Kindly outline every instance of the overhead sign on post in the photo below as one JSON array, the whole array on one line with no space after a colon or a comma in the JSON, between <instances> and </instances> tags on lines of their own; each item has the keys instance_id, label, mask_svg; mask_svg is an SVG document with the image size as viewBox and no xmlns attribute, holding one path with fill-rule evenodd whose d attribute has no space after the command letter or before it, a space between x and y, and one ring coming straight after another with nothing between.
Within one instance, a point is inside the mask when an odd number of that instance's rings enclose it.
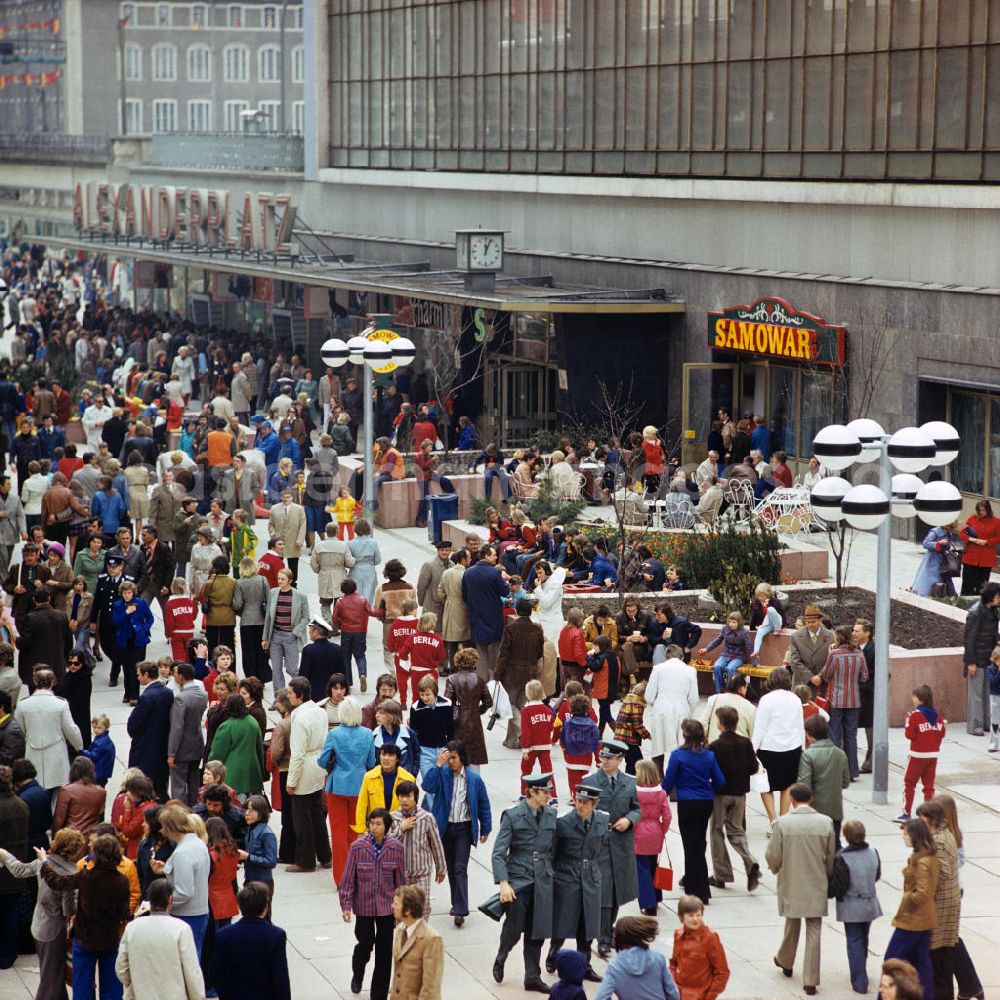
<instances>
[{"instance_id":1,"label":"overhead sign on post","mask_svg":"<svg viewBox=\"0 0 1000 1000\"><path fill-rule=\"evenodd\" d=\"M765 296L748 305L733 306L718 312L708 312L708 346L712 349L756 354L777 359L795 360L824 366L839 367L845 364L846 329L842 326L830 325L816 316L796 310L784 300Z\"/></svg>"}]
</instances>

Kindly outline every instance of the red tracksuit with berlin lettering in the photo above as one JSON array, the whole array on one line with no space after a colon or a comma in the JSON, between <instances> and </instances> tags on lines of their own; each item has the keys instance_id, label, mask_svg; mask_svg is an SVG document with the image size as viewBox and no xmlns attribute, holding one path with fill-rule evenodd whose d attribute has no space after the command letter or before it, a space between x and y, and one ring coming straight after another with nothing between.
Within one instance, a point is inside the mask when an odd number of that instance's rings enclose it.
<instances>
[{"instance_id":1,"label":"red tracksuit with berlin lettering","mask_svg":"<svg viewBox=\"0 0 1000 1000\"><path fill-rule=\"evenodd\" d=\"M904 779L904 812L910 815L917 783L922 780L925 802L934 797L937 759L945 732L945 725L940 711L927 705L920 705L908 715L905 725L905 736L910 742L910 752Z\"/></svg>"},{"instance_id":2,"label":"red tracksuit with berlin lettering","mask_svg":"<svg viewBox=\"0 0 1000 1000\"><path fill-rule=\"evenodd\" d=\"M400 660L408 660L410 664L410 677L412 696L414 703L419 699L418 685L424 677L432 675L437 679L438 669L445 658L446 652L444 641L438 633L417 631L404 640L399 651Z\"/></svg>"},{"instance_id":3,"label":"red tracksuit with berlin lettering","mask_svg":"<svg viewBox=\"0 0 1000 1000\"><path fill-rule=\"evenodd\" d=\"M521 792L522 796L526 794L526 787L523 779L533 771L535 762L539 762L541 774L553 773L550 745L554 740L552 728L555 714L548 705L540 701L530 701L521 709L521 740L522 750L521 771L522 777Z\"/></svg>"},{"instance_id":4,"label":"red tracksuit with berlin lettering","mask_svg":"<svg viewBox=\"0 0 1000 1000\"><path fill-rule=\"evenodd\" d=\"M393 654L395 671L399 696L402 708L407 708L407 688L409 684L409 672L400 662L406 658L401 656L401 649L404 642L417 631L418 620L416 616L401 616L392 622L388 629L387 648Z\"/></svg>"},{"instance_id":5,"label":"red tracksuit with berlin lettering","mask_svg":"<svg viewBox=\"0 0 1000 1000\"><path fill-rule=\"evenodd\" d=\"M171 654L174 659L186 662L188 658L188 643L194 634L198 609L197 603L192 597L185 595L172 595L167 600L164 613L165 623L165 633L171 644Z\"/></svg>"}]
</instances>

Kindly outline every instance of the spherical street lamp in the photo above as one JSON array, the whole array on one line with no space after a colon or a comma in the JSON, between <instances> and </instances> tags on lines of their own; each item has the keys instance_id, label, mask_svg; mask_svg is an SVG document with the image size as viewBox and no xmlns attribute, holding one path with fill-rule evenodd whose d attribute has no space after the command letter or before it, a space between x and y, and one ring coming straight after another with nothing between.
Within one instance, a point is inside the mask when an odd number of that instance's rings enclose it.
<instances>
[{"instance_id":1,"label":"spherical street lamp","mask_svg":"<svg viewBox=\"0 0 1000 1000\"><path fill-rule=\"evenodd\" d=\"M363 360L366 365L373 369L382 368L392 360L393 350L388 342L380 340L372 340L367 341L362 353Z\"/></svg>"},{"instance_id":2,"label":"spherical street lamp","mask_svg":"<svg viewBox=\"0 0 1000 1000\"><path fill-rule=\"evenodd\" d=\"M890 512L890 500L879 487L869 484L862 484L853 487L843 499L841 507L844 517L851 526L861 530L870 530L876 528Z\"/></svg>"},{"instance_id":3,"label":"spherical street lamp","mask_svg":"<svg viewBox=\"0 0 1000 1000\"><path fill-rule=\"evenodd\" d=\"M367 337L358 335L349 339L346 344L349 354L349 359L353 364L358 365L362 364L364 360L364 351L369 343Z\"/></svg>"},{"instance_id":4,"label":"spherical street lamp","mask_svg":"<svg viewBox=\"0 0 1000 1000\"><path fill-rule=\"evenodd\" d=\"M846 468L858 460L862 450L861 442L856 434L843 425L833 424L821 429L815 436L813 442L813 452L815 456L825 468L836 471Z\"/></svg>"},{"instance_id":5,"label":"spherical street lamp","mask_svg":"<svg viewBox=\"0 0 1000 1000\"><path fill-rule=\"evenodd\" d=\"M880 424L870 418L859 418L848 423L845 428L860 440L862 447L861 453L856 460L865 463L876 461L881 453L880 443L885 433Z\"/></svg>"},{"instance_id":6,"label":"spherical street lamp","mask_svg":"<svg viewBox=\"0 0 1000 1000\"><path fill-rule=\"evenodd\" d=\"M943 421L931 421L921 425L919 429L934 441L936 448L936 454L929 464L936 466L947 465L957 457L960 444L960 440L958 432L953 426Z\"/></svg>"},{"instance_id":7,"label":"spherical street lamp","mask_svg":"<svg viewBox=\"0 0 1000 1000\"><path fill-rule=\"evenodd\" d=\"M416 348L414 344L410 339L403 337L398 337L390 343L392 359L398 366L405 367L412 363L416 355Z\"/></svg>"},{"instance_id":8,"label":"spherical street lamp","mask_svg":"<svg viewBox=\"0 0 1000 1000\"><path fill-rule=\"evenodd\" d=\"M338 338L331 338L323 343L320 351L322 360L327 367L338 368L347 363L349 355L349 350L347 344L342 340Z\"/></svg>"},{"instance_id":9,"label":"spherical street lamp","mask_svg":"<svg viewBox=\"0 0 1000 1000\"><path fill-rule=\"evenodd\" d=\"M842 501L852 488L850 483L846 479L830 476L822 479L817 482L811 493L811 502L814 513L824 521L835 522L842 520L844 516L842 509Z\"/></svg>"},{"instance_id":10,"label":"spherical street lamp","mask_svg":"<svg viewBox=\"0 0 1000 1000\"><path fill-rule=\"evenodd\" d=\"M917 473L926 469L936 456L936 447L933 439L921 429L914 427L906 427L899 430L891 436L887 448L888 457L895 468L903 473Z\"/></svg>"},{"instance_id":11,"label":"spherical street lamp","mask_svg":"<svg viewBox=\"0 0 1000 1000\"><path fill-rule=\"evenodd\" d=\"M892 476L891 496L892 514L904 518L913 518L916 514L914 501L919 491L924 485L923 481L917 476L909 473L903 473Z\"/></svg>"},{"instance_id":12,"label":"spherical street lamp","mask_svg":"<svg viewBox=\"0 0 1000 1000\"><path fill-rule=\"evenodd\" d=\"M925 483L917 494L914 503L915 510L924 521L935 526L944 526L952 523L960 513L962 508L962 497L958 489L952 484L942 480Z\"/></svg>"}]
</instances>

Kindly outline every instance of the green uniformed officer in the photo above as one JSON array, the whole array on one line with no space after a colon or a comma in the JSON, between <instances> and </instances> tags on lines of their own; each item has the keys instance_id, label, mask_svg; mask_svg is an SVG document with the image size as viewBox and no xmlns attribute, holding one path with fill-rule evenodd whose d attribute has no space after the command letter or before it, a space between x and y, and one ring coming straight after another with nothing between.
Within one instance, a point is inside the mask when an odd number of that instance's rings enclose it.
<instances>
[{"instance_id":1,"label":"green uniformed officer","mask_svg":"<svg viewBox=\"0 0 1000 1000\"><path fill-rule=\"evenodd\" d=\"M598 954L605 959L612 953L612 929L617 917L619 907L638 897L638 884L634 845L634 827L641 815L635 778L624 771L622 766L627 748L620 740L602 740L600 746L600 769L585 777L584 783L599 789L601 793L598 808L608 814L609 832L601 863L602 875L602 908Z\"/></svg>"},{"instance_id":2,"label":"green uniformed officer","mask_svg":"<svg viewBox=\"0 0 1000 1000\"><path fill-rule=\"evenodd\" d=\"M505 960L523 934L524 990L548 994L549 986L542 981L540 960L543 942L551 934L553 890L553 858L556 828L556 811L547 804L553 790L552 773L525 778L526 794L520 802L503 813L492 853L493 880L499 885L505 916L501 931L499 950L493 966L493 977L498 984L503 981Z\"/></svg>"},{"instance_id":3,"label":"green uniformed officer","mask_svg":"<svg viewBox=\"0 0 1000 1000\"><path fill-rule=\"evenodd\" d=\"M556 824L555 875L555 899L552 938L546 961L546 971L555 972L556 953L567 938L575 937L577 950L587 957L587 965L584 980L600 983L601 978L593 969L590 962L591 943L600 933L602 904L600 859L606 847L609 826L607 814L595 809L602 793L598 787L583 782L575 789L575 809L559 817Z\"/></svg>"}]
</instances>

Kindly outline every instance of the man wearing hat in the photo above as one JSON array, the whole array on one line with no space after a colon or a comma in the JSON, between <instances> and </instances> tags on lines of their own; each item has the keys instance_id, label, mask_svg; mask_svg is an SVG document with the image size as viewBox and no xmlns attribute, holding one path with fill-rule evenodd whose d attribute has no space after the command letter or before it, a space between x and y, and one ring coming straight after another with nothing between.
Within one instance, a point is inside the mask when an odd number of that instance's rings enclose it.
<instances>
[{"instance_id":1,"label":"man wearing hat","mask_svg":"<svg viewBox=\"0 0 1000 1000\"><path fill-rule=\"evenodd\" d=\"M101 647L108 655L111 661L110 686L117 687L118 677L123 665L119 648L115 640L115 629L113 621L113 609L121 584L127 580L135 581L124 573L124 558L118 554L109 554L106 561L106 571L98 577L92 612L92 620L97 622Z\"/></svg>"},{"instance_id":2,"label":"man wearing hat","mask_svg":"<svg viewBox=\"0 0 1000 1000\"><path fill-rule=\"evenodd\" d=\"M821 609L816 605L807 605L803 613L805 627L794 632L790 639L786 658L793 675L793 686L812 683L812 678L822 672L834 643L834 633L823 625Z\"/></svg>"},{"instance_id":3,"label":"man wearing hat","mask_svg":"<svg viewBox=\"0 0 1000 1000\"><path fill-rule=\"evenodd\" d=\"M263 453L265 466L269 474L278 463L281 446L281 441L279 437L274 431L270 420L263 420L259 426L257 439L254 446Z\"/></svg>"},{"instance_id":4,"label":"man wearing hat","mask_svg":"<svg viewBox=\"0 0 1000 1000\"><path fill-rule=\"evenodd\" d=\"M550 935L553 918L553 856L557 822L555 809L548 804L553 788L552 773L525 778L525 798L503 813L492 853L493 879L499 886L505 917L501 931L498 953L493 966L493 977L498 984L503 981L505 960L523 934L524 990L548 994L550 988L541 979L541 950L543 941Z\"/></svg>"},{"instance_id":5,"label":"man wearing hat","mask_svg":"<svg viewBox=\"0 0 1000 1000\"><path fill-rule=\"evenodd\" d=\"M608 958L612 948L612 930L620 907L638 897L638 888L634 844L634 826L641 816L635 778L622 769L627 746L619 740L603 740L600 745L600 769L585 778L582 783L600 790L599 809L608 815L609 833L601 858L601 922L598 952L601 958Z\"/></svg>"},{"instance_id":6,"label":"man wearing hat","mask_svg":"<svg viewBox=\"0 0 1000 1000\"><path fill-rule=\"evenodd\" d=\"M554 974L556 954L567 938L575 938L577 950L587 957L587 963L584 979L593 983L601 980L590 964L590 950L593 939L600 936L602 911L602 858L606 849L609 833L608 815L596 807L603 793L600 788L585 781L576 786L574 809L557 819L554 865L554 894L552 936L546 962L546 970Z\"/></svg>"},{"instance_id":7,"label":"man wearing hat","mask_svg":"<svg viewBox=\"0 0 1000 1000\"><path fill-rule=\"evenodd\" d=\"M435 556L428 560L421 566L416 587L418 601L423 613L435 613L439 622L443 620L444 601L439 595L439 586L444 572L452 565L450 559L452 542L439 538L435 543Z\"/></svg>"},{"instance_id":8,"label":"man wearing hat","mask_svg":"<svg viewBox=\"0 0 1000 1000\"><path fill-rule=\"evenodd\" d=\"M316 616L307 625L310 643L301 650L299 665L299 676L308 678L313 692L319 697L325 694L330 676L335 673L344 673L344 660L340 646L330 641L331 629L330 623Z\"/></svg>"}]
</instances>

